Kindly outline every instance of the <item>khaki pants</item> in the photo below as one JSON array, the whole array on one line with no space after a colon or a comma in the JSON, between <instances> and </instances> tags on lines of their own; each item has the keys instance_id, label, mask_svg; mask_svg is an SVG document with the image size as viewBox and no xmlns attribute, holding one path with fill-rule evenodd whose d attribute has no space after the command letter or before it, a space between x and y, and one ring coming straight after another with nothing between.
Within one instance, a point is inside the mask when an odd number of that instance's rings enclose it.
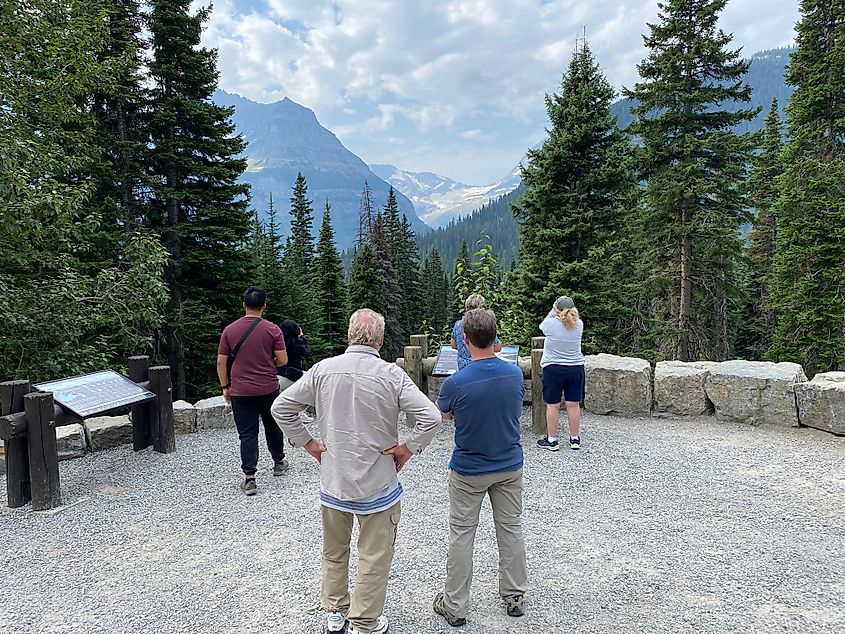
<instances>
[{"instance_id":1,"label":"khaki pants","mask_svg":"<svg viewBox=\"0 0 845 634\"><path fill-rule=\"evenodd\" d=\"M322 506L323 540L323 569L321 599L323 610L348 612L348 621L360 631L369 632L376 627L378 618L384 609L390 565L393 559L398 525L401 513L401 503L397 503L392 507L379 513L357 516L360 529L358 544L359 560L355 591L350 600L348 576L350 545L353 523L353 514Z\"/></svg>"},{"instance_id":2,"label":"khaki pants","mask_svg":"<svg viewBox=\"0 0 845 634\"><path fill-rule=\"evenodd\" d=\"M451 470L449 480L450 518L449 547L447 565L447 575L444 592L444 606L455 617L466 617L468 607L472 577L474 543L481 505L485 495L490 495L499 553L499 592L502 597L524 595L527 585L526 554L521 523L523 475L520 470L473 476L464 476Z\"/></svg>"}]
</instances>

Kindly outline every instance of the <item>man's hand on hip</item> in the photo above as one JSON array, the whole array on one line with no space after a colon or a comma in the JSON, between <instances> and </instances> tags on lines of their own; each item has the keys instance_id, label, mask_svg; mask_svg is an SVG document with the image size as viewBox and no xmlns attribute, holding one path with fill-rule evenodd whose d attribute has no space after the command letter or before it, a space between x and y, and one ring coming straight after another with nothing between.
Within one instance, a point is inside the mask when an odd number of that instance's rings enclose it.
<instances>
[{"instance_id":1,"label":"man's hand on hip","mask_svg":"<svg viewBox=\"0 0 845 634\"><path fill-rule=\"evenodd\" d=\"M321 442L313 438L304 445L304 449L319 463L321 462L321 454L327 450L325 445Z\"/></svg>"},{"instance_id":2,"label":"man's hand on hip","mask_svg":"<svg viewBox=\"0 0 845 634\"><path fill-rule=\"evenodd\" d=\"M392 456L394 460L397 473L401 470L413 454L412 453L405 444L400 444L380 452L384 455Z\"/></svg>"}]
</instances>

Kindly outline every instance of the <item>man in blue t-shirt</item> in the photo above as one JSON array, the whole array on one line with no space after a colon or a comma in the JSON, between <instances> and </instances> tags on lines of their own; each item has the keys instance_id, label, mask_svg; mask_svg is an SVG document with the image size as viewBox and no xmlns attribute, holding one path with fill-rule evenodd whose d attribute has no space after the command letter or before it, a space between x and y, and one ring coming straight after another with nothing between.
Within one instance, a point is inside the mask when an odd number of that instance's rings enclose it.
<instances>
[{"instance_id":1,"label":"man in blue t-shirt","mask_svg":"<svg viewBox=\"0 0 845 634\"><path fill-rule=\"evenodd\" d=\"M437 403L444 417L455 421L455 447L450 464L449 488L450 506L450 523L447 574L444 590L435 597L434 611L444 617L451 626L458 627L466 623L473 564L473 547L482 501L487 494L491 501L499 551L499 593L506 602L508 616L523 616L523 597L527 584L526 557L521 522L523 480L522 476L523 454L520 439L520 421L524 392L523 376L519 367L497 358L494 351L496 336L496 318L492 311L476 309L466 312L462 320L464 339L473 362L444 381Z\"/></svg>"}]
</instances>

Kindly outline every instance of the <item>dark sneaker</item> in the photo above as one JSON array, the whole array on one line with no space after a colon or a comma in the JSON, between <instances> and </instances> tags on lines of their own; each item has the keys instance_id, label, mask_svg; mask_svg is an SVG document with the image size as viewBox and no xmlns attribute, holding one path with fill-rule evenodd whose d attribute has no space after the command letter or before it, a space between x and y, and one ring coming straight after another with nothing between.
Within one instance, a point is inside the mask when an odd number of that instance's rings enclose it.
<instances>
[{"instance_id":1,"label":"dark sneaker","mask_svg":"<svg viewBox=\"0 0 845 634\"><path fill-rule=\"evenodd\" d=\"M573 450L579 450L581 447L581 443L580 438L581 437L578 436L574 437L570 437L570 448Z\"/></svg>"},{"instance_id":2,"label":"dark sneaker","mask_svg":"<svg viewBox=\"0 0 845 634\"><path fill-rule=\"evenodd\" d=\"M289 463L287 459L283 459L283 460L274 464L273 475L278 476L284 475L289 469Z\"/></svg>"},{"instance_id":3,"label":"dark sneaker","mask_svg":"<svg viewBox=\"0 0 845 634\"><path fill-rule=\"evenodd\" d=\"M434 599L433 608L434 612L443 617L450 626L455 627L461 627L466 625L466 619L462 617L456 617L447 610L444 604L444 592L439 592Z\"/></svg>"},{"instance_id":4,"label":"dark sneaker","mask_svg":"<svg viewBox=\"0 0 845 634\"><path fill-rule=\"evenodd\" d=\"M523 601L523 596L521 595L504 597L507 607L507 615L513 617L520 617L524 616Z\"/></svg>"},{"instance_id":5,"label":"dark sneaker","mask_svg":"<svg viewBox=\"0 0 845 634\"><path fill-rule=\"evenodd\" d=\"M247 478L241 485L241 490L248 496L254 496L257 492L257 486L255 478Z\"/></svg>"},{"instance_id":6,"label":"dark sneaker","mask_svg":"<svg viewBox=\"0 0 845 634\"><path fill-rule=\"evenodd\" d=\"M331 633L338 632L344 632L347 627L347 621L344 613L337 611L330 611L327 615L327 624L326 631Z\"/></svg>"},{"instance_id":7,"label":"dark sneaker","mask_svg":"<svg viewBox=\"0 0 845 634\"><path fill-rule=\"evenodd\" d=\"M559 451L559 443L557 440L549 442L548 436L544 436L544 437L538 440L537 443L538 447L552 451Z\"/></svg>"}]
</instances>

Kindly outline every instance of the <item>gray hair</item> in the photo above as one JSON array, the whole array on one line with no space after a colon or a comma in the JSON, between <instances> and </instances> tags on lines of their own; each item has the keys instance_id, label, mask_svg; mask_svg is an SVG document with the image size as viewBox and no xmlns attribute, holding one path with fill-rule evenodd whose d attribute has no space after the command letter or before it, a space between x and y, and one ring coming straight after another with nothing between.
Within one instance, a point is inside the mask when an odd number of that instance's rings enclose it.
<instances>
[{"instance_id":1,"label":"gray hair","mask_svg":"<svg viewBox=\"0 0 845 634\"><path fill-rule=\"evenodd\" d=\"M482 309L486 307L486 301L483 295L476 293L471 293L465 301L465 311L468 311L476 309Z\"/></svg>"},{"instance_id":2,"label":"gray hair","mask_svg":"<svg viewBox=\"0 0 845 634\"><path fill-rule=\"evenodd\" d=\"M497 335L497 322L495 314L490 310L478 308L466 312L461 321L463 330L469 340L475 347L483 349L487 348L493 344Z\"/></svg>"},{"instance_id":3,"label":"gray hair","mask_svg":"<svg viewBox=\"0 0 845 634\"><path fill-rule=\"evenodd\" d=\"M362 345L369 346L379 349L383 342L385 326L385 320L382 315L368 308L362 308L354 312L351 316L349 321L348 336L348 345Z\"/></svg>"}]
</instances>

